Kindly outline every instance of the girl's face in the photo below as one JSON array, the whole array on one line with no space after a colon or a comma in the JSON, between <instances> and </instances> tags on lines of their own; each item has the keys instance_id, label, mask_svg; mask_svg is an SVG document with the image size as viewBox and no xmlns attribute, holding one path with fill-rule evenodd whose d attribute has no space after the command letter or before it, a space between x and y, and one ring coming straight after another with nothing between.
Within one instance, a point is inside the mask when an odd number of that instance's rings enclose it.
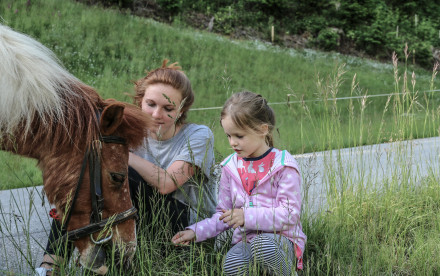
<instances>
[{"instance_id":1,"label":"girl's face","mask_svg":"<svg viewBox=\"0 0 440 276\"><path fill-rule=\"evenodd\" d=\"M239 157L246 158L258 157L264 154L270 147L266 144L265 138L268 132L268 128L266 124L261 125L261 131L257 133L253 131L249 131L238 128L228 114L221 120L221 124L228 138L230 146L236 151Z\"/></svg>"},{"instance_id":2,"label":"girl's face","mask_svg":"<svg viewBox=\"0 0 440 276\"><path fill-rule=\"evenodd\" d=\"M151 115L153 119L153 125L150 129L152 138L159 140L166 140L171 138L177 132L175 122L180 115L180 111L178 109L181 103L182 97L181 92L168 85L159 83L157 84L149 85L146 89L141 103L141 107L144 112Z\"/></svg>"}]
</instances>

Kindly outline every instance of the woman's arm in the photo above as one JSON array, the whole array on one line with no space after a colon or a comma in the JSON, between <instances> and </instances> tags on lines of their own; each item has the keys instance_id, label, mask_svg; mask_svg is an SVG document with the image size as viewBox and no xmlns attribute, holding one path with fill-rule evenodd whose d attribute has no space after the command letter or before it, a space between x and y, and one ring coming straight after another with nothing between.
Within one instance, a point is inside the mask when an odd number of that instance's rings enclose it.
<instances>
[{"instance_id":1,"label":"woman's arm","mask_svg":"<svg viewBox=\"0 0 440 276\"><path fill-rule=\"evenodd\" d=\"M194 175L194 165L190 163L183 161L174 161L166 170L161 168L146 160L130 152L129 157L129 166L136 170L146 182L150 185L154 187L158 190L160 194L168 194L173 192L185 183Z\"/></svg>"}]
</instances>

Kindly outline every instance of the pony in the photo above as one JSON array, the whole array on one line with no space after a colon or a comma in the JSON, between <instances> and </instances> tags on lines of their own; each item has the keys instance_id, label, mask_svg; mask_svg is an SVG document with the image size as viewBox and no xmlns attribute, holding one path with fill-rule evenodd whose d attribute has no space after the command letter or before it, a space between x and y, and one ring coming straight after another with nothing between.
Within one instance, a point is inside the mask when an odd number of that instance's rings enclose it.
<instances>
[{"instance_id":1,"label":"pony","mask_svg":"<svg viewBox=\"0 0 440 276\"><path fill-rule=\"evenodd\" d=\"M111 99L105 100L91 87L82 82L67 71L52 51L31 37L0 24L0 150L7 151L23 156L36 159L42 172L44 192L50 203L54 205L68 234L67 238L72 239L80 254L79 261L83 267L101 275L106 274L108 267L105 262L105 249L112 245L121 257L120 263L127 264L131 262L136 249L136 230L134 213L128 185L128 151L142 145L152 121L139 107Z\"/></svg>"}]
</instances>

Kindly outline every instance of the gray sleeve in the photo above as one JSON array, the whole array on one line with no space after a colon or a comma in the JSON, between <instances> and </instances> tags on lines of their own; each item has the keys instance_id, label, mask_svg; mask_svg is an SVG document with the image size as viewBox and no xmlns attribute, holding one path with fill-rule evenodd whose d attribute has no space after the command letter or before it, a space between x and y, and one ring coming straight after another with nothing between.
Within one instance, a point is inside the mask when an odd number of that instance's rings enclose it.
<instances>
[{"instance_id":1,"label":"gray sleeve","mask_svg":"<svg viewBox=\"0 0 440 276\"><path fill-rule=\"evenodd\" d=\"M198 167L204 172L207 177L209 177L211 172L211 168L215 162L214 151L214 137L212 131L207 126L201 125L192 125L192 127L188 129L183 137L183 145L179 153L175 156L174 161L178 161L179 160L188 162L193 164Z\"/></svg>"}]
</instances>

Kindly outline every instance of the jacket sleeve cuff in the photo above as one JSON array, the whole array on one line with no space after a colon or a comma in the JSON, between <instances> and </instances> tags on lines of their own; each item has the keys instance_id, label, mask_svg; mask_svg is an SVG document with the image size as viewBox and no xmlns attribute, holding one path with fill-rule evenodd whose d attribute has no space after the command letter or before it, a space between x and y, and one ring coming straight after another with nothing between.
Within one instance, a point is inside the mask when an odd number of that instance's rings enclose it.
<instances>
[{"instance_id":1,"label":"jacket sleeve cuff","mask_svg":"<svg viewBox=\"0 0 440 276\"><path fill-rule=\"evenodd\" d=\"M191 230L195 233L195 242L198 242L203 241L202 232L201 227L197 227L197 224L196 224L189 226L184 229Z\"/></svg>"},{"instance_id":2,"label":"jacket sleeve cuff","mask_svg":"<svg viewBox=\"0 0 440 276\"><path fill-rule=\"evenodd\" d=\"M244 216L245 220L244 227L247 229L254 230L258 230L258 216L259 214L258 209L260 208L244 208Z\"/></svg>"}]
</instances>

